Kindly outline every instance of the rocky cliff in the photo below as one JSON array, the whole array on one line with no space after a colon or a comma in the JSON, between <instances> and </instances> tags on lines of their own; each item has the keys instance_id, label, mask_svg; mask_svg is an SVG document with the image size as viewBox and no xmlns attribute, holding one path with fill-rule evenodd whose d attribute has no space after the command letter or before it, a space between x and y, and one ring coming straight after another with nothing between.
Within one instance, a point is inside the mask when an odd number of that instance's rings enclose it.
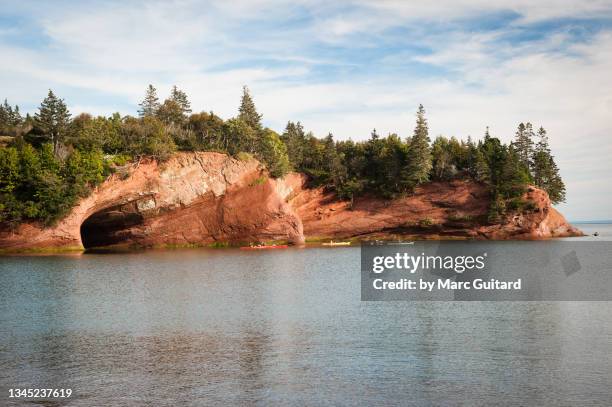
<instances>
[{"instance_id":1,"label":"rocky cliff","mask_svg":"<svg viewBox=\"0 0 612 407\"><path fill-rule=\"evenodd\" d=\"M420 186L409 196L393 200L385 200L372 196L361 197L352 203L335 199L334 194L321 189L305 189L305 177L293 173L283 181L292 186L291 205L302 221L305 237L313 239L364 237L378 237L383 238L396 237L424 239L464 238L473 239L536 239L556 237L581 236L581 232L569 224L561 214L553 208L546 192L531 186L521 199L528 209L511 212L497 224L490 225L487 221L489 195L486 186L471 181L459 180L448 182L433 182Z\"/></svg>"},{"instance_id":2,"label":"rocky cliff","mask_svg":"<svg viewBox=\"0 0 612 407\"><path fill-rule=\"evenodd\" d=\"M546 193L531 187L523 199L532 203L530 211L511 214L499 224L489 226L483 221L488 207L488 195L484 186L468 181L455 181L447 183L431 183L418 188L413 195L392 201L371 197L358 198L353 204L337 200L333 194L322 189L308 189L303 175L291 174L280 180L269 179L264 168L254 159L242 161L217 153L201 153L179 153L163 164L151 160L133 164L110 177L72 210L69 215L54 226L45 228L37 224L24 224L14 230L0 229L0 248L4 250L22 250L42 248L84 248L106 246L145 246L200 245L275 240L281 240L299 244L306 238L315 239L363 237L415 236L427 238L461 237L465 238L506 239L545 238L580 234L552 207Z\"/></svg>"},{"instance_id":3,"label":"rocky cliff","mask_svg":"<svg viewBox=\"0 0 612 407\"><path fill-rule=\"evenodd\" d=\"M227 243L243 241L274 240L285 240L295 243L303 242L302 223L291 207L277 191L277 183L266 176L264 168L254 158L243 162L222 154L208 153L179 153L163 164L150 160L131 165L125 173L112 175L88 197L80 201L70 214L53 227L45 228L36 224L23 224L16 230L0 232L0 248L11 250L38 248L77 248L116 245L157 246L180 245L201 245L219 242Z\"/></svg>"}]
</instances>

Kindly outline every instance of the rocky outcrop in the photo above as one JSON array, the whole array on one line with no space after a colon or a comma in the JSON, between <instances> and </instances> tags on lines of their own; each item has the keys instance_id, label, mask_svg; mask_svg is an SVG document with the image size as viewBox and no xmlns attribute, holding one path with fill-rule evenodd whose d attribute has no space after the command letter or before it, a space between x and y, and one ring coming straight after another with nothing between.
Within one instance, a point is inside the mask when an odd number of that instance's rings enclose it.
<instances>
[{"instance_id":1,"label":"rocky outcrop","mask_svg":"<svg viewBox=\"0 0 612 407\"><path fill-rule=\"evenodd\" d=\"M544 191L531 186L523 196L523 201L530 203L529 209L518 212L511 212L504 220L501 224L479 227L478 232L484 237L490 239L542 239L556 237L583 236L582 232L568 223L562 214L552 207L548 194Z\"/></svg>"},{"instance_id":2,"label":"rocky outcrop","mask_svg":"<svg viewBox=\"0 0 612 407\"><path fill-rule=\"evenodd\" d=\"M68 216L52 227L45 228L37 224L23 224L16 230L0 231L0 248L11 250L38 248L76 248L115 245L157 246L164 245L200 245L223 242L282 240L298 243L303 241L302 224L283 196L277 193L277 183L267 177L265 170L256 159L240 161L218 153L179 153L163 164L150 160L131 165L123 175L117 173L111 176L88 197L81 200Z\"/></svg>"},{"instance_id":3,"label":"rocky outcrop","mask_svg":"<svg viewBox=\"0 0 612 407\"><path fill-rule=\"evenodd\" d=\"M423 184L409 196L393 200L386 200L371 196L360 197L352 203L338 200L333 193L320 188L307 189L305 176L298 174L290 174L279 180L270 179L261 164L254 159L242 161L217 153L178 153L162 165L151 159L130 165L110 177L89 196L81 200L65 218L51 228L35 224L21 224L16 230L0 230L0 250L22 250L44 248L73 248L78 249L103 246L172 246L280 240L300 244L306 239L415 237L422 238L529 239L581 235L552 206L545 192L531 186L523 198L530 209L509 214L500 224L490 225L486 222L489 198L486 186L468 181Z\"/></svg>"},{"instance_id":4,"label":"rocky outcrop","mask_svg":"<svg viewBox=\"0 0 612 407\"><path fill-rule=\"evenodd\" d=\"M359 197L352 203L335 199L334 194L321 188L309 189L305 187L306 179L302 176L294 174L286 178L285 182L292 185L293 192L290 198L290 203L302 221L305 235L310 239L348 238L357 237L378 238L403 237L433 239L456 238L491 239L532 239L583 235L580 231L570 225L561 214L553 208L547 194L543 191L530 186L522 199L530 209L510 213L498 224L488 226L487 217L489 205L489 194L486 186L471 181L459 180L448 182L434 182L420 186L409 196L393 200L385 200L372 196Z\"/></svg>"}]
</instances>

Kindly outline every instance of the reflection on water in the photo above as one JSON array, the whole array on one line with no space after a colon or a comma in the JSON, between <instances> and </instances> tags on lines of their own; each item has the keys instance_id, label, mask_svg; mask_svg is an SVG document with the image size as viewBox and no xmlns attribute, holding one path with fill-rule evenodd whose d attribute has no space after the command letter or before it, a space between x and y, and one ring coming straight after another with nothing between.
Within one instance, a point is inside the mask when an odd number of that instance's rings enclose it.
<instances>
[{"instance_id":1,"label":"reflection on water","mask_svg":"<svg viewBox=\"0 0 612 407\"><path fill-rule=\"evenodd\" d=\"M71 387L76 395L70 400L49 405L91 406L262 405L485 405L498 404L533 405L609 405L612 377L610 303L566 303L360 302L359 248L273 251L264 253L227 250L158 251L132 254L0 258L0 405L11 405L6 396L8 387Z\"/></svg>"}]
</instances>

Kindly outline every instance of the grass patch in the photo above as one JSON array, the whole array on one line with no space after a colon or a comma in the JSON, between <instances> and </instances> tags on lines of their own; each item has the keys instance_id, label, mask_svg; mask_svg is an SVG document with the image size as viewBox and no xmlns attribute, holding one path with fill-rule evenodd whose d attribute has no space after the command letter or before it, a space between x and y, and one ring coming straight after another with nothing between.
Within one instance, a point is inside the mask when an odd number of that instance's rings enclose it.
<instances>
[{"instance_id":1,"label":"grass patch","mask_svg":"<svg viewBox=\"0 0 612 407\"><path fill-rule=\"evenodd\" d=\"M236 158L241 161L249 161L253 159L253 155L249 154L251 153L243 152L242 151L236 154Z\"/></svg>"},{"instance_id":2,"label":"grass patch","mask_svg":"<svg viewBox=\"0 0 612 407\"><path fill-rule=\"evenodd\" d=\"M434 223L432 219L428 217L424 218L423 218L418 221L418 226L423 227L421 228L426 228L430 227L434 225Z\"/></svg>"},{"instance_id":3,"label":"grass patch","mask_svg":"<svg viewBox=\"0 0 612 407\"><path fill-rule=\"evenodd\" d=\"M453 213L447 216L449 221L458 222L471 222L474 220L474 216L458 213Z\"/></svg>"},{"instance_id":4,"label":"grass patch","mask_svg":"<svg viewBox=\"0 0 612 407\"><path fill-rule=\"evenodd\" d=\"M267 180L267 177L263 175L258 177L249 183L249 186L255 186L264 184Z\"/></svg>"}]
</instances>

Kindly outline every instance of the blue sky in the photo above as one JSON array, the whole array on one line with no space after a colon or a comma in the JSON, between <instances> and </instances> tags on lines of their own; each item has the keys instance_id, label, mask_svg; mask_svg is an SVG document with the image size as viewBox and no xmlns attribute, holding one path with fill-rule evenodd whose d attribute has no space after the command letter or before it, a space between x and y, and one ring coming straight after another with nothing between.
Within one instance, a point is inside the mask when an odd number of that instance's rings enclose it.
<instances>
[{"instance_id":1,"label":"blue sky","mask_svg":"<svg viewBox=\"0 0 612 407\"><path fill-rule=\"evenodd\" d=\"M66 100L72 112L135 114L148 82L154 84L163 98L174 83L189 93L194 110L211 110L225 118L235 115L242 85L249 85L266 124L280 132L288 120L299 120L319 137L331 132L338 138L366 139L373 128L383 135L391 131L407 137L412 131L416 106L422 102L427 110L432 136L481 137L487 124L494 135L509 142L519 121L529 121L546 127L568 188L568 202L559 206L568 219L612 219L612 183L606 178L611 171L612 86L612 1L449 1L424 2L410 1L278 1L264 0L221 2L168 1L129 1L33 2L8 0L0 7L0 96L28 111L34 111L50 87Z\"/></svg>"}]
</instances>

